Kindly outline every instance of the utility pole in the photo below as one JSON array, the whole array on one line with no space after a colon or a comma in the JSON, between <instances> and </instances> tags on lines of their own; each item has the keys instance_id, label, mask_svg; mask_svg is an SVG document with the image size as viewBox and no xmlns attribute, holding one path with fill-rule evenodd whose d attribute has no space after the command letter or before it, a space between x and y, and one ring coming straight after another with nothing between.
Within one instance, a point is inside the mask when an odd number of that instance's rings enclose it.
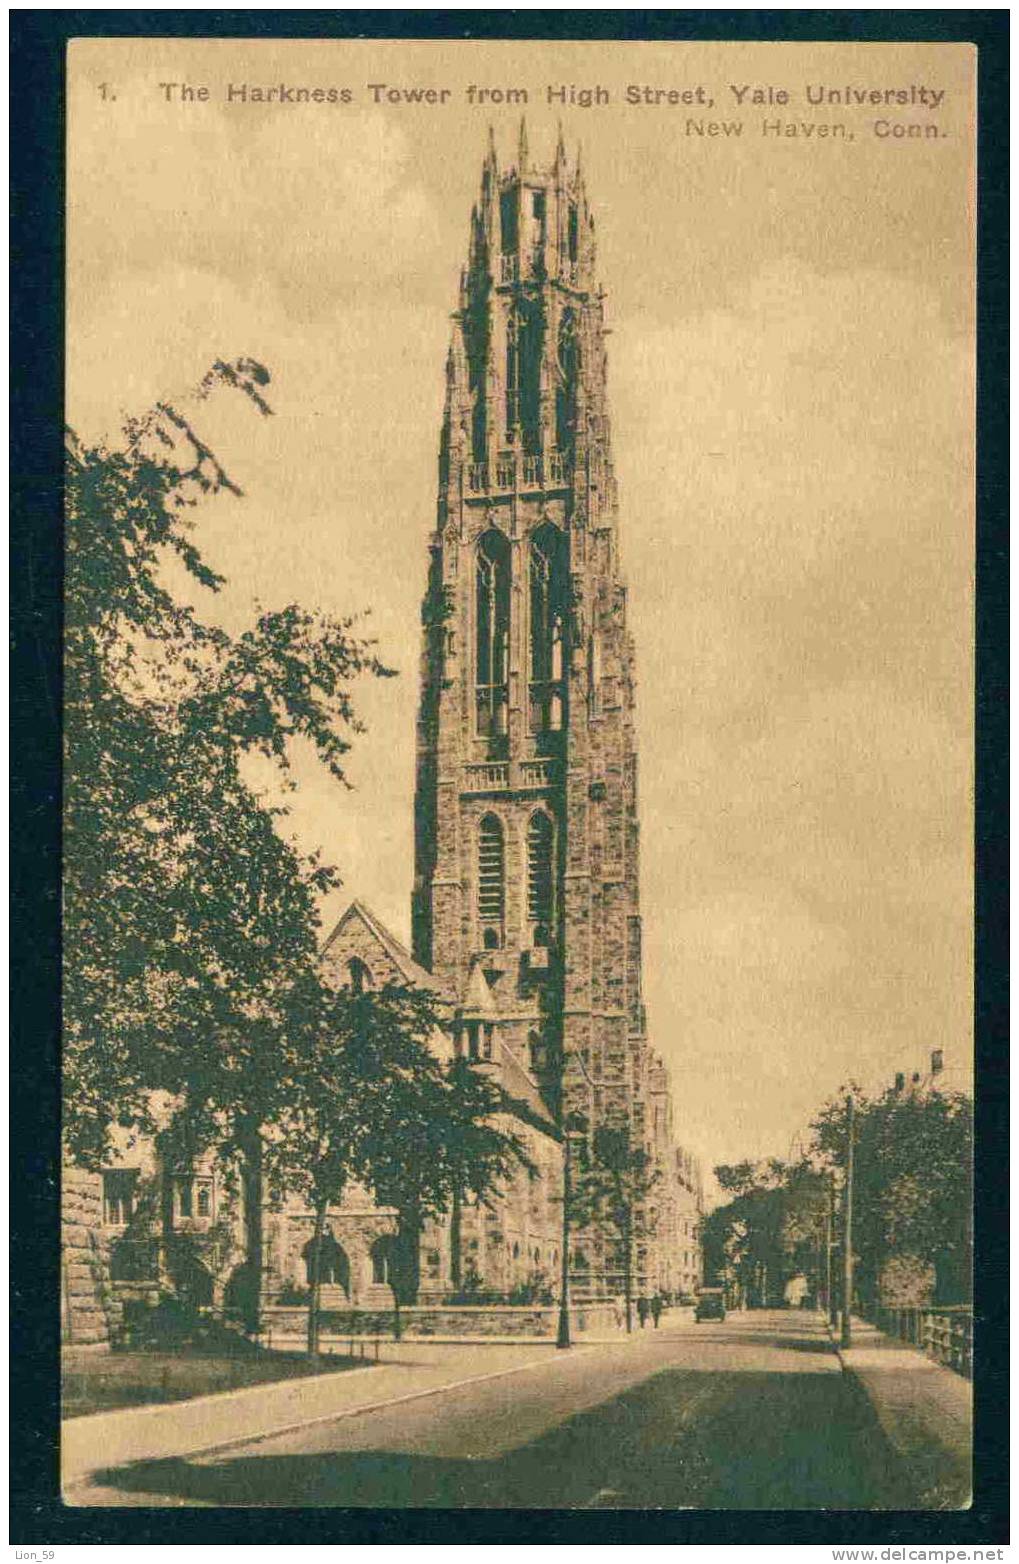
<instances>
[{"instance_id":1,"label":"utility pole","mask_svg":"<svg viewBox=\"0 0 1019 1564\"><path fill-rule=\"evenodd\" d=\"M843 1233L843 1289L840 1343L843 1348L851 1347L851 1327L850 1316L853 1288L853 1263L852 1240L854 1155L854 1097L851 1092L846 1098L847 1120L846 1176L844 1196Z\"/></svg>"},{"instance_id":2,"label":"utility pole","mask_svg":"<svg viewBox=\"0 0 1019 1564\"><path fill-rule=\"evenodd\" d=\"M572 1194L571 1141L570 1136L569 1117L564 1113L561 1117L563 1140L563 1214L561 1240L561 1269L560 1302L556 1348L567 1349L571 1347L569 1311L569 1283L570 1203Z\"/></svg>"}]
</instances>

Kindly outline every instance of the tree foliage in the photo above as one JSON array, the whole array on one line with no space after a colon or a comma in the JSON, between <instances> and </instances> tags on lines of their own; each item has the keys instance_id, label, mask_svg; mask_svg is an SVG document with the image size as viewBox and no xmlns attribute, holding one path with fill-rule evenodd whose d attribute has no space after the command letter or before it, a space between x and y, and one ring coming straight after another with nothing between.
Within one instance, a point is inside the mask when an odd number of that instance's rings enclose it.
<instances>
[{"instance_id":1,"label":"tree foliage","mask_svg":"<svg viewBox=\"0 0 1019 1564\"><path fill-rule=\"evenodd\" d=\"M662 1177L648 1152L641 1145L633 1143L628 1125L608 1123L596 1127L588 1143L584 1144L575 1177L573 1196L573 1220L582 1227L607 1222L616 1234L622 1257L627 1330L631 1330L634 1244L640 1233L646 1233L649 1221L647 1200Z\"/></svg>"},{"instance_id":2,"label":"tree foliage","mask_svg":"<svg viewBox=\"0 0 1019 1564\"><path fill-rule=\"evenodd\" d=\"M790 1276L816 1270L818 1237L828 1205L827 1182L806 1161L790 1165L774 1158L763 1161L718 1166L714 1171L719 1185L733 1197L708 1214L702 1227L706 1275L726 1283L737 1297L754 1305L780 1301Z\"/></svg>"},{"instance_id":3,"label":"tree foliage","mask_svg":"<svg viewBox=\"0 0 1019 1564\"><path fill-rule=\"evenodd\" d=\"M956 1302L969 1298L972 1225L973 1104L966 1095L948 1092L906 1093L890 1090L875 1099L855 1092L854 1181L854 1251L858 1259L857 1284L862 1295L877 1299L883 1269L890 1261L910 1258L921 1268L934 1267L939 1302ZM823 1108L814 1125L817 1153L833 1168L844 1171L847 1145L846 1102L841 1095Z\"/></svg>"},{"instance_id":4,"label":"tree foliage","mask_svg":"<svg viewBox=\"0 0 1019 1564\"><path fill-rule=\"evenodd\" d=\"M327 1211L356 1179L413 1224L448 1208L454 1191L484 1192L524 1156L517 1138L494 1124L502 1093L461 1064L443 1064L429 1048L438 1021L427 997L405 990L358 994L332 987L318 959L318 897L336 881L335 871L284 838L285 803L271 804L254 789L246 762L252 755L274 764L282 795L290 788L290 745L307 740L340 784L352 735L361 731L350 692L358 675L390 675L352 619L337 620L290 604L232 635L170 591L165 566L175 558L198 596L217 593L225 582L207 565L195 540L196 509L204 499L241 492L184 411L162 402L144 419L128 421L120 447L87 447L69 436L67 482L65 1008L65 1131L69 1152L86 1166L102 1162L113 1125L160 1137L181 1161L211 1145L227 1169L239 1165L245 1179L246 1307L254 1325L260 1288L263 1178L304 1195L315 1212L319 1244ZM235 390L268 417L261 365L217 363L198 389L198 401L218 390ZM152 1110L158 1096L176 1107L169 1128Z\"/></svg>"},{"instance_id":5,"label":"tree foliage","mask_svg":"<svg viewBox=\"0 0 1019 1564\"><path fill-rule=\"evenodd\" d=\"M273 762L286 788L291 740L308 739L338 782L356 721L349 688L358 675L388 673L353 622L308 613L295 605L262 614L242 633L233 636L174 595L165 582L169 558L183 567L198 595L218 593L224 581L205 561L194 536L197 508L206 498L241 492L181 409L164 402L143 419L128 421L119 447L68 441L65 722L65 1127L70 1151L88 1165L102 1160L111 1122L150 1132L152 1090L187 1095L197 1112L205 1105L261 1118L272 1103L275 1052L295 1004L305 1005L316 962L317 898L334 880L333 871L283 838L279 828L286 809L258 797L245 773L245 758L255 754ZM240 393L265 417L267 374L258 364L217 364L198 390L199 400L222 388Z\"/></svg>"},{"instance_id":6,"label":"tree foliage","mask_svg":"<svg viewBox=\"0 0 1019 1564\"><path fill-rule=\"evenodd\" d=\"M305 1026L292 1033L287 1077L280 1092L282 1110L265 1137L267 1177L281 1188L301 1194L314 1213L308 1350L317 1352L322 1246L329 1208L338 1206L353 1182L369 1190L380 1206L396 1208L400 1228L391 1247L390 1279L396 1305L411 1301L416 1292L418 1241L423 1220L448 1212L455 1196L467 1191L481 1197L528 1159L518 1136L494 1122L506 1103L501 1090L461 1061L443 1059L434 1042L442 1024L430 995L391 984L379 990L334 989L325 993Z\"/></svg>"}]
</instances>

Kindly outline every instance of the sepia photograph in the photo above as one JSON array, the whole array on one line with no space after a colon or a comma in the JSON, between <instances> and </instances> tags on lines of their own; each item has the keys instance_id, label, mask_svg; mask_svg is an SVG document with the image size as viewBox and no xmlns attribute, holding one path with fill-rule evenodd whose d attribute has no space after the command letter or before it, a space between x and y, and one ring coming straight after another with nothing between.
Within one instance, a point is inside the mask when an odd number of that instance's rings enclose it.
<instances>
[{"instance_id":1,"label":"sepia photograph","mask_svg":"<svg viewBox=\"0 0 1019 1564\"><path fill-rule=\"evenodd\" d=\"M66 1510L199 1508L681 1512L964 1512L973 1496L974 853L977 49L968 43L72 37L66 60L66 437L63 668L63 1031L59 1294L61 1497Z\"/></svg>"}]
</instances>

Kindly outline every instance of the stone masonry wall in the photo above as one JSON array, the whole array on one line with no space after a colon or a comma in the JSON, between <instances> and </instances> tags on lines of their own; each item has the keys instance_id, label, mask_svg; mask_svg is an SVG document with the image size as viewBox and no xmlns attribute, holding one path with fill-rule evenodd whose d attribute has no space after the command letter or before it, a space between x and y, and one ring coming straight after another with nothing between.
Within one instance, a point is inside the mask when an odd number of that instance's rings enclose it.
<instances>
[{"instance_id":1,"label":"stone masonry wall","mask_svg":"<svg viewBox=\"0 0 1019 1564\"><path fill-rule=\"evenodd\" d=\"M78 1346L107 1344L120 1322L121 1308L114 1294L109 1274L108 1254L102 1227L102 1181L100 1175L65 1166L62 1177L61 1234L61 1339L65 1344Z\"/></svg>"},{"instance_id":2,"label":"stone masonry wall","mask_svg":"<svg viewBox=\"0 0 1019 1564\"><path fill-rule=\"evenodd\" d=\"M553 1339L559 1322L556 1306L488 1306L409 1307L400 1309L402 1333L409 1338L427 1338L457 1336L517 1336L530 1339ZM372 1310L328 1310L323 1312L322 1329L326 1336L393 1336L395 1312L391 1309ZM616 1329L615 1311L611 1304L581 1305L570 1307L571 1329L575 1334ZM277 1306L265 1310L265 1326L282 1337L301 1336L306 1331L307 1308Z\"/></svg>"}]
</instances>

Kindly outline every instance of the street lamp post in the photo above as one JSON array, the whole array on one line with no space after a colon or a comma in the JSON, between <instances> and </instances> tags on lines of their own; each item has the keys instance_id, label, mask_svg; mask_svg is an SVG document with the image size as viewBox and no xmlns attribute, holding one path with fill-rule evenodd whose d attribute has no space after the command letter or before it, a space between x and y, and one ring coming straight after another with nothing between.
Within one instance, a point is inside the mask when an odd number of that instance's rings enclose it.
<instances>
[{"instance_id":1,"label":"street lamp post","mask_svg":"<svg viewBox=\"0 0 1019 1564\"><path fill-rule=\"evenodd\" d=\"M568 1116L564 1114L562 1118L563 1150L563 1213L561 1243L561 1273L560 1302L556 1345L559 1350L571 1348L569 1309L570 1225L570 1204L572 1192L571 1142Z\"/></svg>"},{"instance_id":2,"label":"street lamp post","mask_svg":"<svg viewBox=\"0 0 1019 1564\"><path fill-rule=\"evenodd\" d=\"M853 1265L852 1242L854 1157L854 1097L851 1092L846 1099L847 1123L846 1171L843 1216L843 1288L840 1345L844 1348L851 1348L851 1325L850 1316L853 1288Z\"/></svg>"},{"instance_id":3,"label":"street lamp post","mask_svg":"<svg viewBox=\"0 0 1019 1564\"><path fill-rule=\"evenodd\" d=\"M838 1316L835 1288L835 1268L834 1264L835 1236L835 1194L833 1173L828 1173L828 1199L826 1223L826 1303L829 1325L834 1328L837 1322Z\"/></svg>"}]
</instances>

